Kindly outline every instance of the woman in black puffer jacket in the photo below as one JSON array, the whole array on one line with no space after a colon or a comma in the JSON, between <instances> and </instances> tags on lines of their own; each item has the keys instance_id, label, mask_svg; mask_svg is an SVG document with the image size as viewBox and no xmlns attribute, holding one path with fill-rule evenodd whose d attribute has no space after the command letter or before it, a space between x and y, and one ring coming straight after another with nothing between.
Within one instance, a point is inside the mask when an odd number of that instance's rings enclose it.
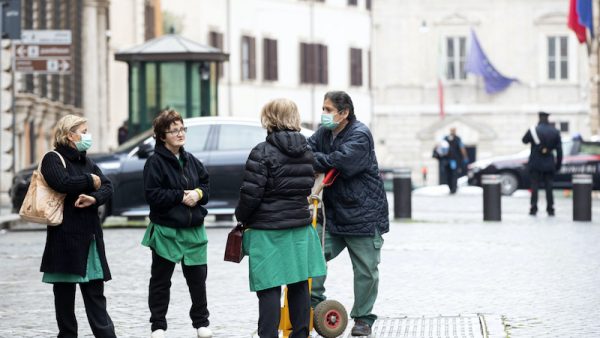
<instances>
[{"instance_id":1,"label":"woman in black puffer jacket","mask_svg":"<svg viewBox=\"0 0 600 338\"><path fill-rule=\"evenodd\" d=\"M314 183L313 158L304 136L300 132L300 117L295 103L285 99L278 99L270 102L262 108L261 120L268 133L266 141L259 144L252 150L247 161L236 214L237 219L248 228L245 232L243 243L245 254L249 256L250 290L256 292L259 299L259 314L258 333L261 338L278 337L278 327L280 319L280 305L281 285L287 285L291 320L293 331L290 337L307 337L309 333L310 309L310 297L307 278L325 275L325 265L316 230L310 225L311 217L307 198L310 194Z\"/></svg>"}]
</instances>

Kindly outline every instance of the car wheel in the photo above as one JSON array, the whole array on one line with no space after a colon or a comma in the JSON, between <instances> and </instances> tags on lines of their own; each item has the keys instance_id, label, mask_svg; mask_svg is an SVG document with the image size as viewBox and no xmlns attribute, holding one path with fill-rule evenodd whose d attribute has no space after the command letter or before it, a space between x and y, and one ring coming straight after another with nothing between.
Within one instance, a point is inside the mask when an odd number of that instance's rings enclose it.
<instances>
[{"instance_id":1,"label":"car wheel","mask_svg":"<svg viewBox=\"0 0 600 338\"><path fill-rule=\"evenodd\" d=\"M501 189L502 195L506 195L507 196L511 195L517 190L518 186L518 179L516 175L512 173L506 172L504 172L500 174L501 185Z\"/></svg>"},{"instance_id":2,"label":"car wheel","mask_svg":"<svg viewBox=\"0 0 600 338\"><path fill-rule=\"evenodd\" d=\"M107 217L108 216L107 213L108 210L106 204L104 204L98 207L98 215L100 220L100 224L103 224Z\"/></svg>"}]
</instances>

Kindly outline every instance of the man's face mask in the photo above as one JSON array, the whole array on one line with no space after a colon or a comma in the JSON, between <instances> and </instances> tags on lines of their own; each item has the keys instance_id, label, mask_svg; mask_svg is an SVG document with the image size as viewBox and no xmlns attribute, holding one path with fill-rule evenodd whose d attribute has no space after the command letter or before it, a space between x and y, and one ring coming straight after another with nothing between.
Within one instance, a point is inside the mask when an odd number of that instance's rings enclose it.
<instances>
[{"instance_id":1,"label":"man's face mask","mask_svg":"<svg viewBox=\"0 0 600 338\"><path fill-rule=\"evenodd\" d=\"M321 116L321 122L322 126L328 129L332 130L338 127L339 123L334 120L334 114L330 113L323 113Z\"/></svg>"}]
</instances>

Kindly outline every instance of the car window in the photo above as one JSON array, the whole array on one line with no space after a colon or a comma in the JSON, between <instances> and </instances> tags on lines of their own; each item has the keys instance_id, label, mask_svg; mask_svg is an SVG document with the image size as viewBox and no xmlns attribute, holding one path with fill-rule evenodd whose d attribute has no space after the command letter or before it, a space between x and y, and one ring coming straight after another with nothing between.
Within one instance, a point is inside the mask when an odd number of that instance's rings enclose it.
<instances>
[{"instance_id":1,"label":"car window","mask_svg":"<svg viewBox=\"0 0 600 338\"><path fill-rule=\"evenodd\" d=\"M186 135L185 150L191 152L199 152L205 150L205 147L209 132L210 128L210 125L196 125L192 126L188 126L188 130Z\"/></svg>"},{"instance_id":2,"label":"car window","mask_svg":"<svg viewBox=\"0 0 600 338\"><path fill-rule=\"evenodd\" d=\"M563 156L574 155L573 147L574 143L571 141L563 141L562 144L562 148Z\"/></svg>"},{"instance_id":3,"label":"car window","mask_svg":"<svg viewBox=\"0 0 600 338\"><path fill-rule=\"evenodd\" d=\"M581 144L580 153L582 154L600 155L600 143L591 143L584 142Z\"/></svg>"},{"instance_id":4,"label":"car window","mask_svg":"<svg viewBox=\"0 0 600 338\"><path fill-rule=\"evenodd\" d=\"M259 143L264 141L266 136L266 130L258 126L225 124L220 127L219 137L217 147L218 150L249 150Z\"/></svg>"},{"instance_id":5,"label":"car window","mask_svg":"<svg viewBox=\"0 0 600 338\"><path fill-rule=\"evenodd\" d=\"M150 129L140 134L133 137L117 147L114 152L117 153L128 152L130 151L137 146L144 140L151 136L153 134L153 130Z\"/></svg>"}]
</instances>

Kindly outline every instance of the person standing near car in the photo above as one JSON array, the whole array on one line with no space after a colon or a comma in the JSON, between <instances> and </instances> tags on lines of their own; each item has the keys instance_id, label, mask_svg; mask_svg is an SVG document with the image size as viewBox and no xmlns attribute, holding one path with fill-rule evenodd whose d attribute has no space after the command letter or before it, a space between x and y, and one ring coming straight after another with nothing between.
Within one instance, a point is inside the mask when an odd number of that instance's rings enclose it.
<instances>
[{"instance_id":1,"label":"person standing near car","mask_svg":"<svg viewBox=\"0 0 600 338\"><path fill-rule=\"evenodd\" d=\"M253 148L247 160L238 204L235 211L236 218L247 228L243 237L243 250L249 257L249 268L250 290L256 292L259 302L258 335L262 338L277 338L280 314L281 285L287 285L288 289L287 297L289 306L292 329L291 338L305 338L309 336L310 314L310 295L308 285L308 278L324 275L326 270L317 232L311 224L311 216L307 199L310 194L315 180L313 168L313 156L308 147L306 139L300 132L300 117L296 104L288 99L276 99L266 104L261 111L261 123L268 133L265 141L260 143Z\"/></svg>"},{"instance_id":2,"label":"person standing near car","mask_svg":"<svg viewBox=\"0 0 600 338\"><path fill-rule=\"evenodd\" d=\"M549 114L542 111L538 113L539 119L537 126L533 126L529 128L521 140L525 144L531 143L531 148L528 163L531 185L531 197L529 214L535 216L537 213L538 190L541 182L544 184L546 196L547 207L546 209L549 216L555 216L555 211L553 205L553 179L556 171L560 170L562 162L562 146L560 133L548 120ZM556 152L556 160L553 153Z\"/></svg>"},{"instance_id":3,"label":"person standing near car","mask_svg":"<svg viewBox=\"0 0 600 338\"><path fill-rule=\"evenodd\" d=\"M456 127L451 127L449 135L445 136L443 140L448 143L448 151L446 155L440 158L445 172L447 184L451 194L455 194L457 190L457 183L458 177L464 166L468 161L468 157L466 149L460 137L456 133Z\"/></svg>"},{"instance_id":4,"label":"person standing near car","mask_svg":"<svg viewBox=\"0 0 600 338\"><path fill-rule=\"evenodd\" d=\"M63 221L59 226L47 226L47 237L40 270L44 272L42 281L53 285L55 311L59 332L57 337L78 337L77 322L75 314L75 300L76 284L80 287L89 324L95 337L108 338L116 337L113 323L107 311L104 289L104 282L110 280L111 276L106 257L102 229L98 213L98 207L110 199L113 191L111 182L106 178L96 164L86 156L86 151L92 146L92 137L88 132L87 119L74 115L66 115L59 120L55 128L54 139L55 152L50 152L42 159L41 172L49 187L58 192L66 194L63 211Z\"/></svg>"},{"instance_id":5,"label":"person standing near car","mask_svg":"<svg viewBox=\"0 0 600 338\"><path fill-rule=\"evenodd\" d=\"M348 94L342 91L332 91L325 94L323 103L320 128L307 141L314 155L313 167L317 173L325 173L334 168L340 173L333 183L323 191L323 200L326 217L325 255L327 261L334 259L347 247L354 271L354 304L350 314L356 323L350 332L354 336L365 336L370 334L372 326L377 317L372 311L378 293L379 275L378 267L383 239L381 235L389 231L388 204L382 180L380 176L371 133L367 126L357 120L351 98ZM325 277L313 278L312 295L313 306L326 299L324 285Z\"/></svg>"},{"instance_id":6,"label":"person standing near car","mask_svg":"<svg viewBox=\"0 0 600 338\"><path fill-rule=\"evenodd\" d=\"M176 263L181 262L182 268L190 293L192 305L189 313L198 338L212 337L212 332L209 328L209 312L207 306L206 286L207 268L207 245L208 241L203 221L208 211L202 206L207 203L209 196L209 177L207 171L201 162L191 154L184 150L187 129L180 114L173 110L168 109L161 112L153 121L154 136L156 140L154 152L145 163L143 174L145 198L150 207L150 221L141 244L149 247L152 252L151 276L149 284L148 302L151 315L151 338L164 338L167 327L166 316L169 304L171 279Z\"/></svg>"}]
</instances>

